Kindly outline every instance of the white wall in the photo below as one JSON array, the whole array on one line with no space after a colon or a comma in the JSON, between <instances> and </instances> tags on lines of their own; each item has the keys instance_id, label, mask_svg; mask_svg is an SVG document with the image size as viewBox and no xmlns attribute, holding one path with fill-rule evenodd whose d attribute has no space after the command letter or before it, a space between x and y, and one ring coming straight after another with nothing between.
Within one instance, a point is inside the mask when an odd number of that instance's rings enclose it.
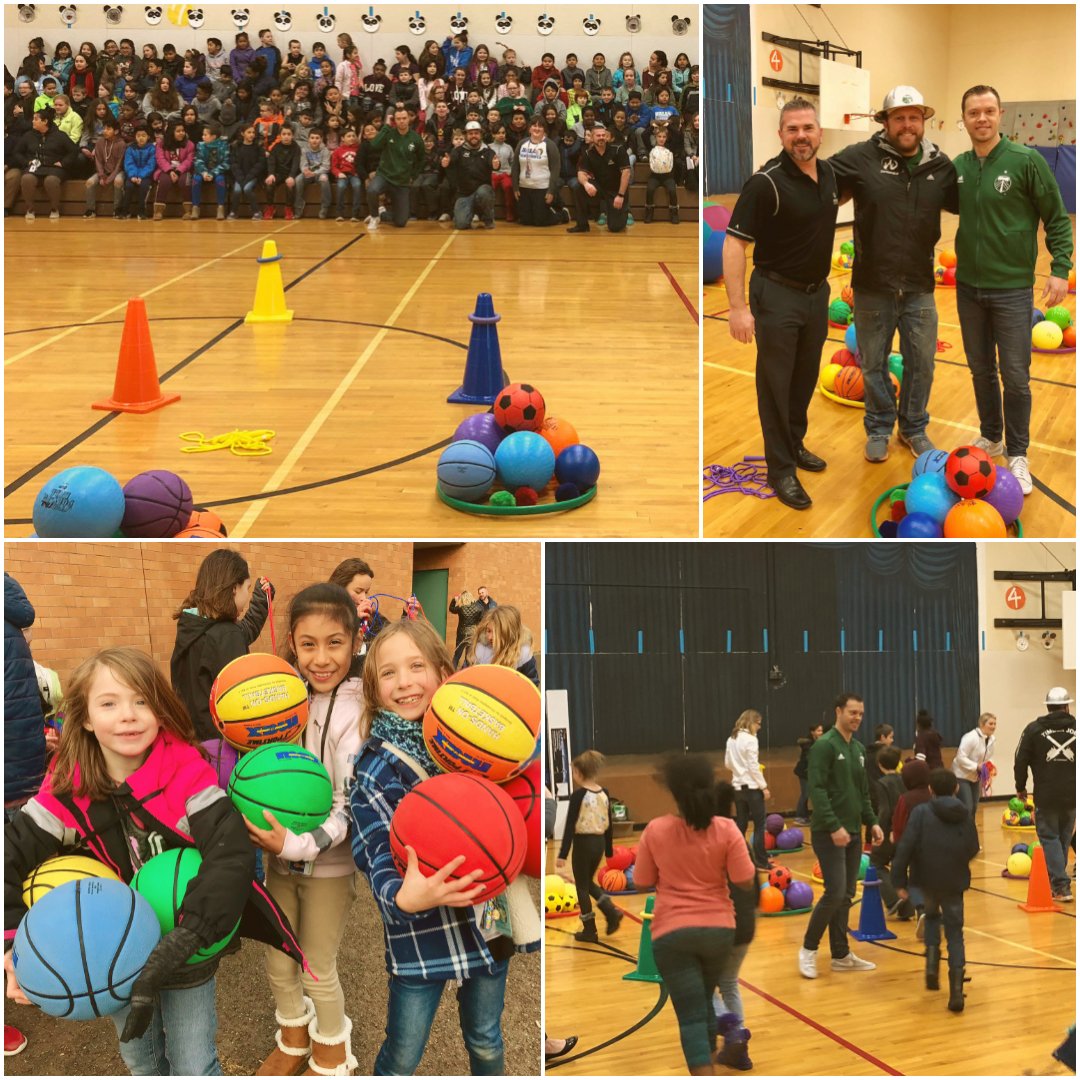
<instances>
[{"instance_id":1,"label":"white wall","mask_svg":"<svg viewBox=\"0 0 1080 1080\"><path fill-rule=\"evenodd\" d=\"M1027 652L1017 651L1015 630L993 628L994 619L1013 617L1037 618L1040 614L1038 582L1020 583L1028 597L1024 610L1011 611L1004 602L1009 582L993 580L994 570L1073 570L1076 565L1076 546L1066 543L1039 543L1016 540L978 544L979 600L979 626L985 631L986 649L980 655L980 696L983 710L994 713L998 718L994 796L1013 792L1012 763L1019 737L1026 725L1047 711L1043 704L1045 693L1051 686L1062 685L1075 692L1075 670L1064 670L1061 631L1052 651L1046 652L1039 642L1040 631L1030 631L1032 639ZM1047 584L1047 618L1061 618L1061 590L1069 586Z\"/></svg>"},{"instance_id":2,"label":"white wall","mask_svg":"<svg viewBox=\"0 0 1080 1080\"><path fill-rule=\"evenodd\" d=\"M374 13L382 17L376 34L363 31L361 17L369 12L368 4L329 4L329 11L336 16L336 27L328 33L318 29L315 17L323 12L323 5L285 4L292 15L292 30L284 32L274 29L276 45L284 52L291 37L299 38L307 51L315 40L323 41L334 60L340 59L335 37L342 31L352 34L367 72L378 56L392 65L395 46L405 43L417 54L427 39L441 41L450 33L449 20L459 11L467 16L470 45L486 44L498 61L501 51L495 40L515 49L524 62L537 66L543 53L551 50L561 68L567 51L577 52L580 67L588 67L595 52L605 52L609 68L615 68L620 53L628 49L642 69L653 49L664 49L671 63L679 52L686 52L694 63L699 60L700 20L698 4L612 6L608 5L434 5L418 4L374 4ZM140 51L143 44L172 42L180 53L194 46L204 51L207 36L219 37L227 51L233 47L236 30L231 17L232 4L204 4L205 24L198 30L172 24L165 16L156 28L146 24L143 5L124 5L122 25L107 24L103 5L78 4L78 22L69 31L60 20L57 5L37 5L37 18L30 24L19 23L16 4L4 4L5 62L13 74L27 52L26 43L34 36L44 37L49 59L56 40L67 40L77 53L80 41L89 40L99 47L104 38L130 37ZM273 15L282 5L247 5L251 16L246 28L256 46L258 29L275 27ZM545 37L537 32L537 17L545 11L556 18L554 31ZM514 18L511 33L502 36L495 29L495 17L505 10ZM690 30L684 37L673 34L671 16L690 17ZM407 20L419 10L428 24L421 35L410 33ZM591 37L583 31L582 19L591 14L602 20L599 33ZM640 15L643 29L634 35L626 30L626 16Z\"/></svg>"}]
</instances>

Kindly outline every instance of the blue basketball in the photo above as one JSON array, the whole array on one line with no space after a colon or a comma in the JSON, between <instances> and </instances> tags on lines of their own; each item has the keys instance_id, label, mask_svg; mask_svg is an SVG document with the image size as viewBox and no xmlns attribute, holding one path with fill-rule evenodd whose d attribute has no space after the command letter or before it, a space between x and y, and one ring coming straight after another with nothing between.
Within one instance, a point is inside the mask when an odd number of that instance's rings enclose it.
<instances>
[{"instance_id":1,"label":"blue basketball","mask_svg":"<svg viewBox=\"0 0 1080 1080\"><path fill-rule=\"evenodd\" d=\"M125 510L124 490L117 480L105 470L90 466L75 466L62 471L48 480L38 493L33 510L33 521L36 533L42 538L112 538L119 529Z\"/></svg>"},{"instance_id":2,"label":"blue basketball","mask_svg":"<svg viewBox=\"0 0 1080 1080\"><path fill-rule=\"evenodd\" d=\"M454 498L470 502L476 502L482 500L492 485L496 471L495 457L487 447L474 440L460 440L451 443L441 454L437 467L438 482L443 492Z\"/></svg>"},{"instance_id":3,"label":"blue basketball","mask_svg":"<svg viewBox=\"0 0 1080 1080\"><path fill-rule=\"evenodd\" d=\"M723 275L723 247L726 236L726 231L710 230L703 243L703 279L706 284L717 282Z\"/></svg>"},{"instance_id":4,"label":"blue basketball","mask_svg":"<svg viewBox=\"0 0 1080 1080\"><path fill-rule=\"evenodd\" d=\"M542 491L551 479L555 469L555 454L549 443L540 435L530 431L516 431L506 436L495 453L495 463L499 480L510 491L527 486L538 492Z\"/></svg>"},{"instance_id":5,"label":"blue basketball","mask_svg":"<svg viewBox=\"0 0 1080 1080\"><path fill-rule=\"evenodd\" d=\"M133 984L161 936L158 920L150 904L123 882L90 878L60 884L35 903L21 921L14 940L13 961L19 984L27 997L52 1017L81 1020L112 1014L128 1005Z\"/></svg>"},{"instance_id":6,"label":"blue basketball","mask_svg":"<svg viewBox=\"0 0 1080 1080\"><path fill-rule=\"evenodd\" d=\"M943 473L949 455L947 451L936 449L922 452L915 460L912 470L912 478L928 473Z\"/></svg>"},{"instance_id":7,"label":"blue basketball","mask_svg":"<svg viewBox=\"0 0 1080 1080\"><path fill-rule=\"evenodd\" d=\"M555 474L560 483L573 483L584 493L595 486L600 472L599 458L591 448L583 444L576 444L567 447L560 453L555 463Z\"/></svg>"},{"instance_id":8,"label":"blue basketball","mask_svg":"<svg viewBox=\"0 0 1080 1080\"><path fill-rule=\"evenodd\" d=\"M902 538L941 538L943 534L942 524L928 514L922 513L908 513L899 523L897 527L897 537Z\"/></svg>"},{"instance_id":9,"label":"blue basketball","mask_svg":"<svg viewBox=\"0 0 1080 1080\"><path fill-rule=\"evenodd\" d=\"M948 485L943 472L928 472L914 478L909 485L905 494L904 501L908 514L926 514L942 525L948 513L960 500Z\"/></svg>"},{"instance_id":10,"label":"blue basketball","mask_svg":"<svg viewBox=\"0 0 1080 1080\"><path fill-rule=\"evenodd\" d=\"M857 343L856 330L854 322L848 326L844 336L845 347L853 354L858 352Z\"/></svg>"}]
</instances>

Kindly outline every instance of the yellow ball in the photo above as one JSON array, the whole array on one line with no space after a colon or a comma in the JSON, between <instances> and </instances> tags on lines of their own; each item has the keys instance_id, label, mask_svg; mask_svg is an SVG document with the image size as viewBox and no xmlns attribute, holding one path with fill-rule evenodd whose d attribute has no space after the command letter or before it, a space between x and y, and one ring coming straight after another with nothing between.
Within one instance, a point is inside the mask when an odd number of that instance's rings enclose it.
<instances>
[{"instance_id":1,"label":"yellow ball","mask_svg":"<svg viewBox=\"0 0 1080 1080\"><path fill-rule=\"evenodd\" d=\"M90 857L73 855L65 855L51 858L42 863L31 872L23 883L22 899L26 907L30 907L56 886L72 881L88 878L102 878L119 881L119 876L106 865Z\"/></svg>"},{"instance_id":2,"label":"yellow ball","mask_svg":"<svg viewBox=\"0 0 1080 1080\"><path fill-rule=\"evenodd\" d=\"M558 875L547 875L544 880L545 912L550 913L558 913L564 910L564 895L565 883L562 877Z\"/></svg>"},{"instance_id":3,"label":"yellow ball","mask_svg":"<svg viewBox=\"0 0 1080 1080\"><path fill-rule=\"evenodd\" d=\"M1030 877L1032 862L1030 856L1021 852L1017 852L1010 855L1007 862L1007 869L1010 874L1015 877Z\"/></svg>"},{"instance_id":4,"label":"yellow ball","mask_svg":"<svg viewBox=\"0 0 1080 1080\"><path fill-rule=\"evenodd\" d=\"M834 391L836 378L843 369L841 365L833 363L825 365L821 372L820 381L823 388L831 392Z\"/></svg>"},{"instance_id":5,"label":"yellow ball","mask_svg":"<svg viewBox=\"0 0 1080 1080\"><path fill-rule=\"evenodd\" d=\"M565 911L572 911L579 907L579 900L575 884L570 883L566 883L564 887L563 899Z\"/></svg>"},{"instance_id":6,"label":"yellow ball","mask_svg":"<svg viewBox=\"0 0 1080 1080\"><path fill-rule=\"evenodd\" d=\"M1046 320L1035 325L1032 331L1032 343L1035 348L1048 350L1058 348L1062 345L1063 333L1061 327L1050 321Z\"/></svg>"}]
</instances>

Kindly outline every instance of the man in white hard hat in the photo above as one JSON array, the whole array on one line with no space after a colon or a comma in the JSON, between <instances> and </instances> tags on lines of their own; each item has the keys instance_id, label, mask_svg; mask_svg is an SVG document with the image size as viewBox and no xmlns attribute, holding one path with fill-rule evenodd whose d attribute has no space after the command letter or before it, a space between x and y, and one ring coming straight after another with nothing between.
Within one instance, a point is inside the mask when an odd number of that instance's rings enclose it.
<instances>
[{"instance_id":1,"label":"man in white hard hat","mask_svg":"<svg viewBox=\"0 0 1080 1080\"><path fill-rule=\"evenodd\" d=\"M1050 688L1044 701L1048 712L1028 725L1022 733L1015 753L1014 770L1017 797L1026 798L1027 775L1029 768L1032 772L1036 830L1043 848L1054 900L1063 903L1073 900L1067 868L1068 854L1075 825L1076 803L1076 751L1075 722L1069 708L1074 699L1070 691L1061 686Z\"/></svg>"},{"instance_id":2,"label":"man in white hard hat","mask_svg":"<svg viewBox=\"0 0 1080 1080\"><path fill-rule=\"evenodd\" d=\"M877 463L886 461L894 425L898 423L898 440L916 456L935 447L927 435L929 397L933 381L938 321L934 298L934 248L939 239L941 211L955 199L956 172L950 160L925 134L925 120L935 115L916 88L897 85L885 97L882 109L873 117L883 128L868 140L846 147L831 158L842 197L855 199L854 235L855 257L852 279L855 327L865 386L865 460ZM904 371L898 398L893 391L888 362L897 328Z\"/></svg>"}]
</instances>

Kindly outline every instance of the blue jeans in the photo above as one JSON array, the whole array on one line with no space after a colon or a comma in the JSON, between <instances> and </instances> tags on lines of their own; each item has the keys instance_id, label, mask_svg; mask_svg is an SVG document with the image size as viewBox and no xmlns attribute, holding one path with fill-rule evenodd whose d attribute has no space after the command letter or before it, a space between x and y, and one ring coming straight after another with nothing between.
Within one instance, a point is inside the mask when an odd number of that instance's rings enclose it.
<instances>
[{"instance_id":1,"label":"blue jeans","mask_svg":"<svg viewBox=\"0 0 1080 1080\"><path fill-rule=\"evenodd\" d=\"M346 190L351 189L352 209L352 218L359 219L362 191L362 182L360 177L356 174L339 176L336 182L336 210L337 216L344 216L344 202Z\"/></svg>"},{"instance_id":2,"label":"blue jeans","mask_svg":"<svg viewBox=\"0 0 1080 1080\"><path fill-rule=\"evenodd\" d=\"M243 183L235 181L233 187L232 211L235 213L239 210L242 196L247 196L253 214L259 213L258 201L255 195L259 180L249 180Z\"/></svg>"},{"instance_id":3,"label":"blue jeans","mask_svg":"<svg viewBox=\"0 0 1080 1080\"><path fill-rule=\"evenodd\" d=\"M929 421L928 403L933 381L938 322L933 293L907 294L867 292L859 289L855 295L855 323L863 372L866 404L864 424L867 438L889 438L899 411L899 432L908 438L923 434ZM897 407L892 394L888 363L888 357L897 327L900 334L900 351L904 358L904 373Z\"/></svg>"},{"instance_id":4,"label":"blue jeans","mask_svg":"<svg viewBox=\"0 0 1080 1080\"><path fill-rule=\"evenodd\" d=\"M376 1058L374 1075L413 1075L421 1060L445 985L444 981L392 975L389 980L390 993L385 1039ZM502 1075L504 1071L504 1051L501 1024L509 960L497 962L494 975L479 973L465 979L457 992L461 1030L469 1056L472 1075Z\"/></svg>"},{"instance_id":5,"label":"blue jeans","mask_svg":"<svg viewBox=\"0 0 1080 1080\"><path fill-rule=\"evenodd\" d=\"M1067 809L1040 807L1036 805L1035 822L1037 834L1042 844L1051 885L1054 892L1062 891L1069 887L1069 878L1067 872L1068 851L1075 826L1076 813L1075 808Z\"/></svg>"},{"instance_id":6,"label":"blue jeans","mask_svg":"<svg viewBox=\"0 0 1080 1080\"><path fill-rule=\"evenodd\" d=\"M950 970L963 969L965 962L965 952L963 934L963 894L938 893L924 888L925 916L925 943L927 947L940 947L942 921L944 923L945 935L948 946L948 966Z\"/></svg>"},{"instance_id":7,"label":"blue jeans","mask_svg":"<svg viewBox=\"0 0 1080 1080\"><path fill-rule=\"evenodd\" d=\"M370 180L367 186L367 193L369 214L379 217L378 196L384 193L388 194L391 202L391 220L395 227L402 228L406 226L410 212L410 187L392 184L383 174L378 173Z\"/></svg>"},{"instance_id":8,"label":"blue jeans","mask_svg":"<svg viewBox=\"0 0 1080 1080\"><path fill-rule=\"evenodd\" d=\"M849 953L848 934L848 918L850 908L855 896L862 851L861 830L856 830L846 847L838 847L833 842L831 834L825 831L813 830L811 834L812 847L820 866L825 887L823 894L812 911L804 937L803 948L816 951L827 927L829 933L832 959L842 959Z\"/></svg>"},{"instance_id":9,"label":"blue jeans","mask_svg":"<svg viewBox=\"0 0 1080 1080\"><path fill-rule=\"evenodd\" d=\"M471 227L472 218L475 214L479 216L485 224L494 222L494 191L491 185L483 184L471 195L458 197L455 202L453 215L455 229L466 230Z\"/></svg>"},{"instance_id":10,"label":"blue jeans","mask_svg":"<svg viewBox=\"0 0 1080 1080\"><path fill-rule=\"evenodd\" d=\"M765 846L765 818L764 793L758 789L735 789L736 824L741 834L745 835L748 822L752 821L754 828L752 847L752 857L758 868L768 869L768 857Z\"/></svg>"},{"instance_id":11,"label":"blue jeans","mask_svg":"<svg viewBox=\"0 0 1080 1080\"><path fill-rule=\"evenodd\" d=\"M154 189L152 182L149 178L142 178L140 184L134 184L130 178L126 178L124 189L124 212L147 213L147 204L150 200Z\"/></svg>"},{"instance_id":12,"label":"blue jeans","mask_svg":"<svg viewBox=\"0 0 1080 1080\"><path fill-rule=\"evenodd\" d=\"M723 1011L734 1014L742 1025L745 1016L738 981L738 974L749 949L749 943L733 946L721 969L717 983L717 990L714 996L714 1008L722 1001Z\"/></svg>"},{"instance_id":13,"label":"blue jeans","mask_svg":"<svg viewBox=\"0 0 1080 1080\"><path fill-rule=\"evenodd\" d=\"M977 781L969 781L958 777L958 791L957 796L966 807L971 815L973 821L975 821L975 814L980 800L981 790L981 784Z\"/></svg>"},{"instance_id":14,"label":"blue jeans","mask_svg":"<svg viewBox=\"0 0 1080 1080\"><path fill-rule=\"evenodd\" d=\"M981 289L957 283L957 309L961 325L963 345L971 374L982 436L992 442L1005 441L1007 457L1027 456L1031 403L1030 385L1032 289Z\"/></svg>"},{"instance_id":15,"label":"blue jeans","mask_svg":"<svg viewBox=\"0 0 1080 1080\"><path fill-rule=\"evenodd\" d=\"M215 994L216 979L212 978L207 982L194 988L160 991L151 1022L143 1038L119 1044L120 1052L132 1075L179 1075L202 1076L223 1075L216 1047L217 1013ZM119 1012L110 1015L118 1034L122 1033L130 1008L126 1007Z\"/></svg>"},{"instance_id":16,"label":"blue jeans","mask_svg":"<svg viewBox=\"0 0 1080 1080\"><path fill-rule=\"evenodd\" d=\"M212 182L215 190L217 205L224 206L226 197L226 181L224 176L216 176ZM192 202L196 205L201 205L203 183L207 183L200 174L196 173L192 179Z\"/></svg>"},{"instance_id":17,"label":"blue jeans","mask_svg":"<svg viewBox=\"0 0 1080 1080\"><path fill-rule=\"evenodd\" d=\"M305 193L308 185L317 182L320 187L320 211L326 211L330 209L332 198L331 180L328 174L320 174L315 178L306 178L301 174L296 177L295 212L297 217L302 216L306 205Z\"/></svg>"}]
</instances>

